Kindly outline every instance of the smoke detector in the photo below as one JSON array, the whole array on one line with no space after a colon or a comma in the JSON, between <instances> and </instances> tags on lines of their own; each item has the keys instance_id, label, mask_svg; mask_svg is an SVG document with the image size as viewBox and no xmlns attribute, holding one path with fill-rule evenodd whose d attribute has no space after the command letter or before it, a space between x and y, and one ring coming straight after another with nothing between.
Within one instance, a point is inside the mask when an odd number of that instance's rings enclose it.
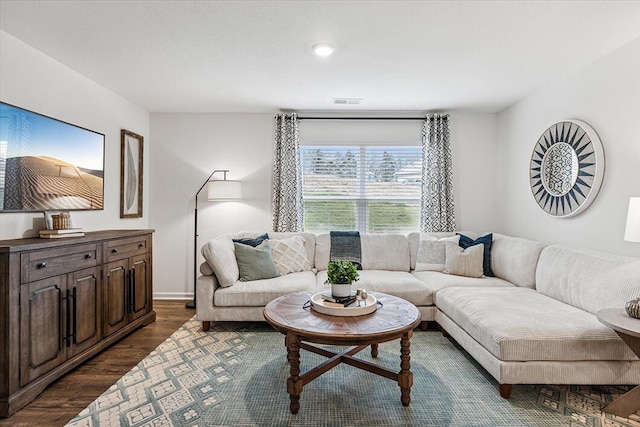
<instances>
[{"instance_id":1,"label":"smoke detector","mask_svg":"<svg viewBox=\"0 0 640 427\"><path fill-rule=\"evenodd\" d=\"M363 99L364 98L333 98L333 103L339 105L358 105L362 103Z\"/></svg>"}]
</instances>

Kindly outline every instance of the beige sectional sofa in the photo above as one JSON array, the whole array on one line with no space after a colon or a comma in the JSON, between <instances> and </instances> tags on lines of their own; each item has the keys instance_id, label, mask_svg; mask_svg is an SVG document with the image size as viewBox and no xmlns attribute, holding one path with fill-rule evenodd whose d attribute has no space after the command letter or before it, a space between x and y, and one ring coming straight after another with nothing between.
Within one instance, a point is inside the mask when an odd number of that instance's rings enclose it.
<instances>
[{"instance_id":1,"label":"beige sectional sofa","mask_svg":"<svg viewBox=\"0 0 640 427\"><path fill-rule=\"evenodd\" d=\"M397 296L412 302L421 311L424 329L427 322L434 320L488 371L500 383L500 394L508 399L513 384L640 384L640 361L613 330L601 324L595 315L598 310L610 307L623 307L625 302L640 296L640 259L559 245L546 246L539 242L493 233L490 261L494 277L473 278L447 274L440 271L416 271L421 240L433 239L433 235L412 233L406 236L361 234L362 269L356 286ZM268 233L272 241L287 239L296 235L303 236L307 269L268 279L245 282L238 280L239 272L234 256L233 238L254 237L261 233L245 233L221 236L206 243L202 250L205 259L197 285L197 319L203 322L203 329L208 330L211 321L263 321L263 307L273 299L287 293L299 291L319 292L329 290L324 283L330 254L330 236L305 233ZM445 233L434 237L447 237L454 233ZM478 235L462 232L474 238Z\"/></svg>"}]
</instances>

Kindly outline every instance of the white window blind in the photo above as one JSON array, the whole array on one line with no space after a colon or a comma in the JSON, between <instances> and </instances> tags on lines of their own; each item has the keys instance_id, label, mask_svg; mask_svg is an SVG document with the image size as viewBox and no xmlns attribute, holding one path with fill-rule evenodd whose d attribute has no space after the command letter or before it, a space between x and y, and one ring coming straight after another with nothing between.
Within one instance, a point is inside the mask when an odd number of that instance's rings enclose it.
<instances>
[{"instance_id":1,"label":"white window blind","mask_svg":"<svg viewBox=\"0 0 640 427\"><path fill-rule=\"evenodd\" d=\"M357 230L370 233L406 233L419 230L422 163L422 152L420 146L361 146L315 145L317 146L301 146L305 232L324 233L334 230Z\"/></svg>"}]
</instances>

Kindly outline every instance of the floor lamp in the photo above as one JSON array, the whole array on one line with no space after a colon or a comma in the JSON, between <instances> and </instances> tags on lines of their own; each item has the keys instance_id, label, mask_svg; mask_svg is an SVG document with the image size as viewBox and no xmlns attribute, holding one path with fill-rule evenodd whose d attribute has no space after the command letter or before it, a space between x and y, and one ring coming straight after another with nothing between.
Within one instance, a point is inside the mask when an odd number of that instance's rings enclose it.
<instances>
[{"instance_id":1,"label":"floor lamp","mask_svg":"<svg viewBox=\"0 0 640 427\"><path fill-rule=\"evenodd\" d=\"M198 273L198 259L197 255L198 251L198 196L208 183L207 200L212 201L221 201L238 200L242 198L241 183L240 181L227 180L227 173L230 170L214 170L195 194L194 221L194 235L193 268L193 284L194 294L193 301L188 301L185 308L196 309L197 296L196 289ZM222 180L212 180L213 175L222 171L224 175Z\"/></svg>"}]
</instances>

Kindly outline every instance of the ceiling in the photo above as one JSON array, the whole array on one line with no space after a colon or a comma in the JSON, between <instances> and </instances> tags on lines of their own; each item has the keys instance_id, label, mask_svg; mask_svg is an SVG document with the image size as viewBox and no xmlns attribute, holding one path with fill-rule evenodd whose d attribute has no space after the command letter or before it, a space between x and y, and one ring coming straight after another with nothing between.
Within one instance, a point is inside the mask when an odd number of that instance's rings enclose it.
<instances>
[{"instance_id":1,"label":"ceiling","mask_svg":"<svg viewBox=\"0 0 640 427\"><path fill-rule=\"evenodd\" d=\"M640 1L214 1L22 1L0 0L0 28L94 81L151 112L272 112L282 109L308 110L401 111L454 110L498 112L535 90L576 71L621 46L640 37ZM313 56L311 46L320 40L334 44L337 51L329 58ZM334 98L364 98L360 105L334 105Z\"/></svg>"}]
</instances>

